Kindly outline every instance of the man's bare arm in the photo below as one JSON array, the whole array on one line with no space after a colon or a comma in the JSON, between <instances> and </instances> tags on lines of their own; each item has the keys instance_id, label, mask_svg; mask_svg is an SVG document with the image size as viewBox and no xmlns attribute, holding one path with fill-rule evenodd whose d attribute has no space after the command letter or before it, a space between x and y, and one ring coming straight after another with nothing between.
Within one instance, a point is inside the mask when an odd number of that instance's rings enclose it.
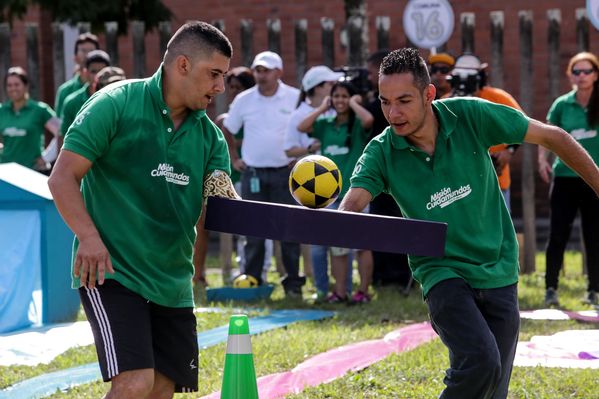
<instances>
[{"instance_id":1,"label":"man's bare arm","mask_svg":"<svg viewBox=\"0 0 599 399\"><path fill-rule=\"evenodd\" d=\"M52 173L49 179L48 184L56 205L62 217L80 241L74 264L74 276L80 277L82 286L94 287L96 283L96 273L99 284L103 284L106 271L114 273L109 253L101 239L94 223L86 209L80 189L80 184L83 177L92 165L90 161L75 153L66 150L61 151Z\"/></svg>"},{"instance_id":2,"label":"man's bare arm","mask_svg":"<svg viewBox=\"0 0 599 399\"><path fill-rule=\"evenodd\" d=\"M599 170L597 166L586 150L569 134L562 129L556 126L550 125L531 119L528 128L524 141L530 143L542 146L554 153L565 163L572 169L599 195Z\"/></svg>"},{"instance_id":3,"label":"man's bare arm","mask_svg":"<svg viewBox=\"0 0 599 399\"><path fill-rule=\"evenodd\" d=\"M338 209L342 211L357 212L361 212L367 205L372 199L372 195L366 190L362 188L350 188L350 189L345 196L342 201Z\"/></svg>"}]
</instances>

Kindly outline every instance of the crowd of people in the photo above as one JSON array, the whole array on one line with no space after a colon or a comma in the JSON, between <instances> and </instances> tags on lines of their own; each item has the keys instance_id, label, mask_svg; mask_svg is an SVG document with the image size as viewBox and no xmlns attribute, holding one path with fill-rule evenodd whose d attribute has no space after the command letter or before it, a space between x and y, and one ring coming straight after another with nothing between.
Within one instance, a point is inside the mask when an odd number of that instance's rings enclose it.
<instances>
[{"instance_id":1,"label":"crowd of people","mask_svg":"<svg viewBox=\"0 0 599 399\"><path fill-rule=\"evenodd\" d=\"M526 116L511 95L488 84L486 65L471 53L456 58L448 53L432 54L426 62L414 48L374 52L366 63L371 89L356 86L350 76L321 65L310 68L302 79L301 90L282 82L284 60L271 50L257 54L250 67L229 68L234 49L226 36L212 25L195 21L181 26L169 41L161 65L151 77L127 81L91 33L81 35L75 45L76 74L58 89L54 110L29 98L27 73L20 67L11 67L4 82L9 101L0 107L0 129L3 145L2 162L16 162L45 172L55 160L48 183L58 209L75 236L71 274L92 329L103 379L112 383L107 397L172 397L174 392L192 392L198 389L198 348L192 283L204 284L207 235L201 215L211 187L232 198L294 204L287 185L290 171L298 158L319 152L335 161L343 174L343 191L332 207L349 212L363 212L444 222L448 225L444 257L419 257L407 257L348 248L308 247L292 242L268 243L257 237L237 237L239 270L266 284L268 261L280 245L281 285L289 298L302 298L307 275L314 278L315 300L333 303L369 303L371 283L418 281L434 328L449 349L450 365L441 397L506 398L519 329L518 283L518 247L510 214L509 163L520 142L539 144L539 170L543 179L551 182L551 235L547 249L546 304L557 305L558 278L565 247L576 211L581 210L589 263L588 303L597 304L599 278L593 241L597 227L592 223L599 206L599 138L598 59L588 52L573 56L566 71L574 90L557 99L549 111L546 124ZM224 283L232 281L234 237L220 235ZM206 114L209 103L228 88L229 111L212 121ZM355 257L360 281L352 295L352 265ZM42 144L45 130L54 137L46 149ZM547 159L548 153L556 156L552 168Z\"/></svg>"},{"instance_id":2,"label":"crowd of people","mask_svg":"<svg viewBox=\"0 0 599 399\"><path fill-rule=\"evenodd\" d=\"M257 54L250 68L236 67L227 72L225 83L229 111L215 117L215 124L222 129L229 148L231 179L242 198L290 204L294 203L287 189L288 174L297 159L310 154L323 154L337 163L344 179L344 189L331 208L336 209L350 186L349 177L365 145L390 125L382 110L378 90L379 66L390 51L382 50L370 55L367 62L369 88L357 87L350 76L322 65L313 66L304 75L299 90L282 82L283 61L278 54L268 51ZM223 284L231 284L236 272L251 275L260 283L266 283L274 254L286 295L300 296L307 277L311 278L316 291L313 296L316 302L369 302L369 284L410 284L412 276L405 255L322 247L223 234L219 236ZM84 104L98 90L110 83L125 79L124 70L112 65L109 55L100 48L98 38L90 33L82 33L74 45L75 73L56 92L54 108L29 97L27 71L17 66L8 69L4 84L8 101L0 106L0 162L16 162L44 173L49 174L67 132ZM539 146L539 171L541 179L550 184L550 233L546 255L546 306L559 305L557 290L561 265L574 220L579 210L585 246L589 281L586 302L596 304L599 290L599 256L591 243L599 232L592 221L599 208L592 191L558 156L551 165L548 159L551 154ZM566 73L574 89L556 100L546 117L549 122L566 129L595 157L599 152L594 126L599 118L599 100L595 89L598 65L596 56L587 52L578 54L570 60ZM436 88L435 100L457 97L475 97L522 110L516 100L506 91L488 84L487 64L471 53L455 57L448 52L430 53L427 62L431 82ZM506 205L510 209L510 162L519 145L501 143L488 149ZM205 285L205 261L208 245L208 232L198 223L198 238L194 250L195 283ZM394 198L385 192L380 192L362 212L400 217L402 213ZM352 272L355 257L360 278L358 291L352 296ZM334 285L329 282L329 273L334 277ZM304 273L300 272L300 257ZM49 135L53 139L45 145Z\"/></svg>"}]
</instances>

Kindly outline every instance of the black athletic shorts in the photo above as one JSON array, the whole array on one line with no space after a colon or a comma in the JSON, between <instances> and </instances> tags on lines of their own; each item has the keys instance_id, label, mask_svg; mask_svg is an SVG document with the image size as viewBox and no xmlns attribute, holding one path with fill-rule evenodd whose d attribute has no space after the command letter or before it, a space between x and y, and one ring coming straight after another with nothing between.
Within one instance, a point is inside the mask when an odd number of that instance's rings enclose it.
<instances>
[{"instance_id":1,"label":"black athletic shorts","mask_svg":"<svg viewBox=\"0 0 599 399\"><path fill-rule=\"evenodd\" d=\"M112 279L106 279L103 285L98 285L93 290L86 287L79 288L80 297L87 317L91 325L102 375L105 383L121 372L149 368L156 370L175 382L175 392L196 392L198 387L198 348L196 328L196 319L193 313L193 308L173 308L161 306L147 300Z\"/></svg>"}]
</instances>

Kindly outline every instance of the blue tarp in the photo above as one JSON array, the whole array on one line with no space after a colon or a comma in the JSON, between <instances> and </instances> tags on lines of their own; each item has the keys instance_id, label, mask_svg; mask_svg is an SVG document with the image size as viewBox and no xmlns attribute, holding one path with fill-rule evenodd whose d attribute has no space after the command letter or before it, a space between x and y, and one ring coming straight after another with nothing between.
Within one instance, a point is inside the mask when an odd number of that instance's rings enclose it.
<instances>
[{"instance_id":1,"label":"blue tarp","mask_svg":"<svg viewBox=\"0 0 599 399\"><path fill-rule=\"evenodd\" d=\"M41 253L40 249L41 235L41 222L39 210L12 210L8 211L0 211L0 334L24 328L41 321L41 308L35 305L33 298L35 292L39 292L41 285Z\"/></svg>"}]
</instances>

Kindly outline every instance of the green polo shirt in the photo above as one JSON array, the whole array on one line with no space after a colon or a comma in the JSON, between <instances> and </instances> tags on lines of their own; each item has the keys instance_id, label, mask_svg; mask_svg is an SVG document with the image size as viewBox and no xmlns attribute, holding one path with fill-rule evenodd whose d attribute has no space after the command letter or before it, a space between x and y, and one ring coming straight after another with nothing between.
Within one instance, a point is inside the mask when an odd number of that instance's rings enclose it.
<instances>
[{"instance_id":1,"label":"green polo shirt","mask_svg":"<svg viewBox=\"0 0 599 399\"><path fill-rule=\"evenodd\" d=\"M342 179L342 189L339 196L341 200L349 189L350 183L350 176L368 141L367 141L370 131L364 129L359 119L355 118L351 131L351 139L349 144L347 140L348 134L348 123L337 125L335 121L336 116L330 116L317 119L313 125L313 130L311 136L321 141L321 153L335 162L341 173Z\"/></svg>"},{"instance_id":2,"label":"green polo shirt","mask_svg":"<svg viewBox=\"0 0 599 399\"><path fill-rule=\"evenodd\" d=\"M599 165L599 145L598 126L591 127L588 123L587 116L587 110L580 105L576 100L576 91L574 90L557 98L552 105L548 112L547 119L551 124L558 126L562 128L576 139L580 145L586 149L597 165ZM578 177L578 175L571 169L558 157L556 157L553 166L553 172L555 177Z\"/></svg>"},{"instance_id":3,"label":"green polo shirt","mask_svg":"<svg viewBox=\"0 0 599 399\"><path fill-rule=\"evenodd\" d=\"M76 91L82 87L86 83L81 81L79 73L76 73L72 78L61 84L57 90L55 98L55 104L54 109L57 115L61 115L66 97L70 94Z\"/></svg>"},{"instance_id":4,"label":"green polo shirt","mask_svg":"<svg viewBox=\"0 0 599 399\"><path fill-rule=\"evenodd\" d=\"M452 278L462 278L474 288L497 288L516 283L518 279L518 248L512 221L500 191L488 148L499 143L521 143L528 128L528 118L519 111L509 107L474 98L453 98L433 102L433 109L440 126L432 156L409 144L406 139L395 134L389 127L368 144L354 171L351 181L352 187L361 187L375 196L384 191L390 193L399 205L404 216L408 218L443 222L448 224L444 257L409 256L410 265L415 279L421 284L424 296L438 282Z\"/></svg>"},{"instance_id":5,"label":"green polo shirt","mask_svg":"<svg viewBox=\"0 0 599 399\"><path fill-rule=\"evenodd\" d=\"M60 115L61 121L61 127L60 131L63 136L65 135L69 127L75 119L76 115L83 105L90 97L88 93L89 84L86 83L79 89L72 93L68 95L64 101L62 110L62 114Z\"/></svg>"},{"instance_id":6,"label":"green polo shirt","mask_svg":"<svg viewBox=\"0 0 599 399\"><path fill-rule=\"evenodd\" d=\"M45 133L45 124L52 118L56 116L54 112L46 103L30 100L28 100L25 105L17 113L13 109L12 101L5 102L0 109L0 132L4 144L4 148L1 160L2 163L15 162L27 167L32 168L35 164L36 159L41 156L44 143Z\"/></svg>"},{"instance_id":7,"label":"green polo shirt","mask_svg":"<svg viewBox=\"0 0 599 399\"><path fill-rule=\"evenodd\" d=\"M86 207L111 255L115 273L107 275L147 299L164 306L173 307L192 307L193 303L191 278L193 274L192 251L196 235L195 226L202 210L204 177L216 170L229 171L229 158L226 142L222 133L206 115L205 110L191 112L178 130L174 129L169 109L162 98L162 65L151 78L116 83L93 95L80 111L76 119L67 132L63 149L77 153L94 163L83 179L81 188ZM73 277L73 288L79 287L79 280ZM73 254L77 251L78 243L75 239Z\"/></svg>"}]
</instances>

